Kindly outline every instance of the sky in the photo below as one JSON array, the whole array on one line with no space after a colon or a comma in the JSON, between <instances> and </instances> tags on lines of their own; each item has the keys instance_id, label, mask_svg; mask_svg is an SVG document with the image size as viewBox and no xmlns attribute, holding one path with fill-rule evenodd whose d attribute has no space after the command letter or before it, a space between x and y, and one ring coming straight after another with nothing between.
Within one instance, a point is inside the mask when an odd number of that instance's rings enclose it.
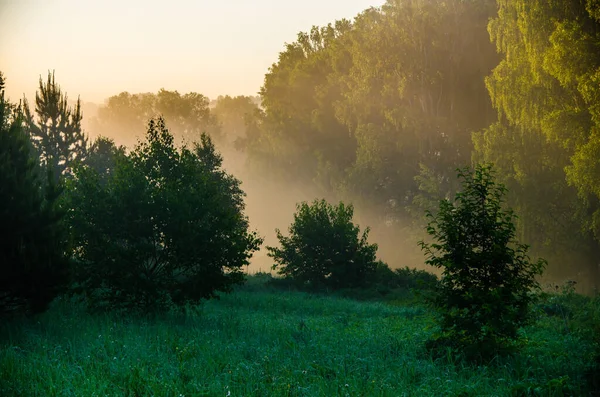
<instances>
[{"instance_id":1,"label":"sky","mask_svg":"<svg viewBox=\"0 0 600 397\"><path fill-rule=\"evenodd\" d=\"M218 1L196 0L0 0L0 68L6 79L6 94L13 102L24 96L34 97L40 76L46 78L49 70L54 70L56 80L72 100L80 96L83 102L101 103L110 96L126 91L131 93L156 92L161 88L182 92L199 92L213 99L220 95L256 95L270 66L276 61L285 44L295 41L299 31L307 31L314 25L322 26L341 18L351 19L366 8L383 5L384 0L222 0Z\"/></svg>"}]
</instances>

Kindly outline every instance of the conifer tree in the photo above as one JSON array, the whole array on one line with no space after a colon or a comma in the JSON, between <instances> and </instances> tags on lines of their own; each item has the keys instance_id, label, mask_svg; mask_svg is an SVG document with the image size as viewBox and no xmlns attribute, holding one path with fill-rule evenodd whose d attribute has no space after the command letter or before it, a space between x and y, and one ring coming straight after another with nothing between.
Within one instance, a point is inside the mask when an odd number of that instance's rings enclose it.
<instances>
[{"instance_id":1,"label":"conifer tree","mask_svg":"<svg viewBox=\"0 0 600 397\"><path fill-rule=\"evenodd\" d=\"M48 182L43 182L37 158L24 128L23 116L20 109L6 101L4 97L4 80L0 72L0 236L0 316L17 313L34 313L43 311L54 297L60 292L67 279L67 262L64 255L65 249L61 225L62 215L57 205L57 200L60 194L60 187L55 183L50 170L47 171Z\"/></svg>"},{"instance_id":2,"label":"conifer tree","mask_svg":"<svg viewBox=\"0 0 600 397\"><path fill-rule=\"evenodd\" d=\"M24 101L26 124L32 141L40 156L42 163L52 169L56 178L69 173L75 161L83 161L86 156L87 139L82 130L81 123L82 118L81 103L79 97L74 107L68 106L68 96L62 92L60 87L55 81L54 73L49 73L45 84L40 77L39 84L39 90L36 94L35 115L31 110L26 99Z\"/></svg>"}]
</instances>

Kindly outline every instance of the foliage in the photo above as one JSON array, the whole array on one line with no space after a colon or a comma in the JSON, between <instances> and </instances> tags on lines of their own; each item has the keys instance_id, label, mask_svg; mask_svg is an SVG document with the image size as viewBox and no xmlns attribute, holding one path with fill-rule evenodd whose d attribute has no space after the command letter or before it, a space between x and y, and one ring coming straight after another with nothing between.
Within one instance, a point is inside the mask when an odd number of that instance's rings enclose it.
<instances>
[{"instance_id":1,"label":"foliage","mask_svg":"<svg viewBox=\"0 0 600 397\"><path fill-rule=\"evenodd\" d=\"M379 262L374 273L369 278L367 283L359 288L346 288L335 291L336 295L363 301L380 301L409 306L421 306L433 292L437 286L438 280L435 275L424 270L411 269L407 267L392 270L384 262Z\"/></svg>"},{"instance_id":2,"label":"foliage","mask_svg":"<svg viewBox=\"0 0 600 397\"><path fill-rule=\"evenodd\" d=\"M146 123L149 118L161 116L169 121L171 134L179 141L183 140L188 143L197 142L205 131L214 140L221 140L221 131L216 118L209 108L209 99L200 93L192 92L182 94L177 91L171 91L162 89L155 93L148 93L132 94L125 92L110 97L103 106L99 107L97 116L91 120L90 129L93 133L115 140L130 149L134 147L139 139L143 139L146 127Z\"/></svg>"},{"instance_id":3,"label":"foliage","mask_svg":"<svg viewBox=\"0 0 600 397\"><path fill-rule=\"evenodd\" d=\"M117 155L115 168L101 184L101 175L89 166L82 166L77 170L75 179L70 185L71 220L74 233L80 287L93 306L100 307L148 310L161 310L170 303L180 306L216 296L216 291L228 291L233 285L243 281L242 268L261 243L261 239L254 233L248 231L248 221L244 214L243 193L237 180L220 169L222 160L208 135L203 135L192 151L186 147L177 150L162 118L149 121L146 139L129 156Z\"/></svg>"},{"instance_id":4,"label":"foliage","mask_svg":"<svg viewBox=\"0 0 600 397\"><path fill-rule=\"evenodd\" d=\"M592 202L587 203L579 198L575 187L569 185L565 178L564 169L569 163L569 154L561 147L559 142L549 140L539 131L531 130L509 125L505 122L498 122L481 132L474 135L475 150L473 156L473 162L489 162L494 163L499 182L505 184L509 190L506 197L507 203L520 216L515 222L518 238L531 244L532 253L550 258L546 274L555 281L578 276L578 288L590 291L597 279L596 274L598 254L594 252L599 247L585 226L591 217L593 210Z\"/></svg>"},{"instance_id":5,"label":"foliage","mask_svg":"<svg viewBox=\"0 0 600 397\"><path fill-rule=\"evenodd\" d=\"M600 116L600 24L597 1L525 0L498 0L498 14L490 21L489 32L502 58L486 81L491 99L501 118L475 143L482 149L476 151L488 161L498 158L507 166L499 169L501 174L506 173L515 180L515 187L511 186L520 202L516 208L522 217L527 240L535 242L530 236L540 240L537 246L543 245L563 252L568 246L569 256L557 257L557 262L570 261L569 277L581 272L580 280L599 286L600 280L598 264L600 258L600 163L598 159ZM583 258L571 258L572 251Z\"/></svg>"},{"instance_id":6,"label":"foliage","mask_svg":"<svg viewBox=\"0 0 600 397\"><path fill-rule=\"evenodd\" d=\"M377 245L367 243L369 228L360 235L360 229L352 221L354 211L353 206L341 202L335 207L323 200L315 200L311 205L306 202L300 203L294 216L294 220L289 228L289 237L283 236L279 229L275 230L281 247L268 247L268 255L275 260L274 269L278 269L280 274L317 288L326 287L334 289L363 286L377 267L376 255Z\"/></svg>"},{"instance_id":7,"label":"foliage","mask_svg":"<svg viewBox=\"0 0 600 397\"><path fill-rule=\"evenodd\" d=\"M385 263L378 261L375 270L360 287L347 287L332 291L332 296L340 296L352 299L374 301L399 302L417 304L423 303L424 299L434 291L438 283L437 276L424 270L412 269L407 267L393 270ZM305 291L307 286L290 276L284 277L278 277L271 274L260 272L247 277L243 290L256 290Z\"/></svg>"},{"instance_id":8,"label":"foliage","mask_svg":"<svg viewBox=\"0 0 600 397\"><path fill-rule=\"evenodd\" d=\"M44 173L40 171L35 152L23 127L24 121L20 110L6 101L4 95L4 78L0 72L0 234L2 238L0 242L0 316L19 313L36 313L44 311L48 305L63 289L68 280L68 263L65 257L66 243L62 221L63 213L58 204L61 188L55 184L51 172L47 174L48 180L44 181Z\"/></svg>"},{"instance_id":9,"label":"foliage","mask_svg":"<svg viewBox=\"0 0 600 397\"><path fill-rule=\"evenodd\" d=\"M116 168L118 159L126 155L126 150L124 146L117 147L114 140L99 135L92 143L88 150L88 156L85 162L85 164L98 173L101 180L104 180L112 174Z\"/></svg>"},{"instance_id":10,"label":"foliage","mask_svg":"<svg viewBox=\"0 0 600 397\"><path fill-rule=\"evenodd\" d=\"M495 0L477 2L456 0L442 2L418 1L388 1L380 8L371 8L358 15L353 22L342 20L298 34L297 41L287 44L267 74L261 92L263 111L254 116L255 129L247 144L248 155L252 165L261 164L260 172L282 178L316 185L329 194L333 192L355 203L360 210L368 209L385 219L402 220L418 189L415 179L423 165L439 178L448 178L455 168L470 158L471 132L488 126L496 117L482 80L496 64L498 58L487 34L487 22L496 10Z\"/></svg>"},{"instance_id":11,"label":"foliage","mask_svg":"<svg viewBox=\"0 0 600 397\"><path fill-rule=\"evenodd\" d=\"M424 270L412 269L408 267L391 270L388 265L381 263L377 268L373 279L372 284L390 289L408 289L406 290L419 289L423 290L434 289L438 283L437 277L433 274Z\"/></svg>"},{"instance_id":12,"label":"foliage","mask_svg":"<svg viewBox=\"0 0 600 397\"><path fill-rule=\"evenodd\" d=\"M430 343L432 347L450 345L461 350L470 358L488 359L507 348L518 338L518 331L528 320L530 304L533 298L530 291L538 286L534 276L541 274L546 262L541 259L532 264L527 254L528 247L515 241L514 212L502 208L506 190L505 186L495 183L492 166L479 165L473 170L466 168L459 170L458 175L462 182L462 191L456 194L454 201L441 200L438 215L426 214L431 219L426 231L435 241L431 243L420 242L427 256L426 263L443 270L438 292L432 302L441 314L441 335Z\"/></svg>"},{"instance_id":13,"label":"foliage","mask_svg":"<svg viewBox=\"0 0 600 397\"><path fill-rule=\"evenodd\" d=\"M227 95L225 96L219 96L215 102L215 106L212 112L217 120L221 125L222 132L228 141L232 142L237 145L246 138L246 125L249 119L258 108L255 98L247 96L240 96L232 97Z\"/></svg>"},{"instance_id":14,"label":"foliage","mask_svg":"<svg viewBox=\"0 0 600 397\"><path fill-rule=\"evenodd\" d=\"M39 90L36 95L35 115L31 110L26 99L24 101L24 109L27 129L44 165L51 169L57 180L61 176L72 172L73 165L77 161L83 161L87 154L87 139L81 128L82 115L80 99L78 99L74 108L69 107L67 95L62 93L60 86L56 83L54 73L49 72L46 84L39 78Z\"/></svg>"}]
</instances>

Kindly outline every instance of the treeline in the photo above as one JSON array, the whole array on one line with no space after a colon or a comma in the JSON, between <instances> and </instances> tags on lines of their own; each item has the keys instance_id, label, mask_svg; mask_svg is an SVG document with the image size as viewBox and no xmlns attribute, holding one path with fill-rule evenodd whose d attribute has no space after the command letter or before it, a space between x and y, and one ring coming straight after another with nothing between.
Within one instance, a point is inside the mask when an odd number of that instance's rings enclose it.
<instances>
[{"instance_id":1,"label":"treeline","mask_svg":"<svg viewBox=\"0 0 600 397\"><path fill-rule=\"evenodd\" d=\"M422 232L424 210L456 191L455 169L469 163L494 162L500 179L510 189L508 204L517 211L519 239L531 244L534 252L550 259L549 274L556 279L573 278L589 284L584 287L598 286L600 257L600 173L599 105L600 101L600 4L590 0L564 2L548 0L473 1L391 0L380 8L366 10L352 22L343 20L299 34L297 41L287 45L267 74L261 91L262 109L251 121L245 145L251 164L274 178L317 186L335 196L354 201L359 209L368 209L388 225L389 234L410 224L412 231Z\"/></svg>"},{"instance_id":2,"label":"treeline","mask_svg":"<svg viewBox=\"0 0 600 397\"><path fill-rule=\"evenodd\" d=\"M456 169L470 163L494 162L500 179L509 188L508 204L517 211L519 238L532 245L533 253L549 258L549 275L556 280L574 278L595 287L600 279L600 182L598 116L600 68L598 3L591 0L565 2L548 0L473 1L389 0L381 7L368 9L351 21L341 20L300 33L296 41L287 45L265 76L259 99L250 97L223 97L213 101L197 93L184 94L163 90L156 94L120 94L110 98L91 124L91 133L109 136L132 147L136 137L143 134L147 117L164 114L176 139L191 139L202 131L210 132L219 147L244 165L245 178L301 186L323 198L353 202L380 242L390 238L409 241L406 246L414 246L424 227L423 211L457 191ZM403 246L405 252L393 256L415 261L415 254Z\"/></svg>"},{"instance_id":3,"label":"treeline","mask_svg":"<svg viewBox=\"0 0 600 397\"><path fill-rule=\"evenodd\" d=\"M209 135L202 133L190 145L177 145L161 116L147 121L146 133L133 148L117 147L111 139L101 136L90 144L81 127L82 114L79 101L72 108L51 73L46 81L40 80L34 109L26 101L19 105L10 103L4 96L4 77L0 74L0 231L3 237L0 253L0 316L42 312L56 296L66 293L83 298L92 309L153 312L197 303L244 281L243 268L263 241L256 233L251 231L244 210L244 195L238 180L223 170L222 159Z\"/></svg>"},{"instance_id":4,"label":"treeline","mask_svg":"<svg viewBox=\"0 0 600 397\"><path fill-rule=\"evenodd\" d=\"M436 208L439 199L453 196L460 188L455 170L469 163L494 162L500 181L508 186L508 205L518 213L517 238L532 245L532 253L549 259L548 273L558 279L569 277L598 286L600 255L600 138L599 134L600 72L600 6L596 1L506 0L463 1L391 0L381 7L368 9L351 21L343 20L299 34L267 72L259 101L251 97L222 97L213 102L201 94L162 90L155 94L122 93L109 99L90 124L90 134L103 136L90 143L81 126L82 114L79 101L72 108L51 75L41 83L34 107L26 102L20 108L3 100L3 130L16 131L5 145L21 156L4 164L20 164L2 176L30 178L36 202L28 204L26 191L6 198L7 202L29 205L28 231L13 233L18 250L26 250L42 235L61 235L66 245L48 245L31 260L34 264L51 255L76 259L84 270L93 246L97 255L112 251L121 260L135 258L143 274L167 290L160 300L196 300L212 295L212 286L191 298L175 285L195 280L185 275L200 268L177 271L164 264L195 263L207 252L193 251L198 257L175 261L184 249L169 244L184 244L170 233L196 225L189 233L225 243L230 236L235 245L211 253L224 260L199 261L213 267L223 288L240 281L239 272L261 239L249 229L238 180L223 170L223 160L214 146L241 152L247 169L264 179L298 185L321 192L320 196L354 203L358 212L377 215L368 223L390 235L409 239L412 247L423 236L424 210ZM83 289L106 292L107 284L91 273L77 278ZM213 203L224 218L194 210L207 207L190 200L203 191L202 203ZM143 236L139 247L126 238L136 232ZM127 278L115 268L110 277L126 284ZM19 212L6 205L5 216ZM62 211L68 222L58 227ZM19 191L14 178L5 182ZM87 233L72 233L77 224ZM150 207L137 206L142 197ZM30 234L39 220L38 235ZM179 217L177 207L191 218Z\"/></svg>"},{"instance_id":5,"label":"treeline","mask_svg":"<svg viewBox=\"0 0 600 397\"><path fill-rule=\"evenodd\" d=\"M237 137L245 136L245 114L251 114L258 108L259 102L256 97L242 96L233 97L227 96L220 96L212 101L207 97L199 93L193 92L182 94L177 91L171 91L162 89L155 93L131 94L127 92L123 92L108 99L89 120L90 134L107 137L129 148L133 147L145 134L148 119L161 116L168 120L170 130L178 142L193 142L203 133L209 134L213 140L232 144Z\"/></svg>"}]
</instances>

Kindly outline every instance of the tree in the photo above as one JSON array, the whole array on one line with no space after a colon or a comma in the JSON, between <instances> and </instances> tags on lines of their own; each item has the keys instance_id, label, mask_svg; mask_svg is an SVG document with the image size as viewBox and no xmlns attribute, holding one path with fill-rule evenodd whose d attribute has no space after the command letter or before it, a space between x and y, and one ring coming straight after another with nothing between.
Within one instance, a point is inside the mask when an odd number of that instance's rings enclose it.
<instances>
[{"instance_id":1,"label":"tree","mask_svg":"<svg viewBox=\"0 0 600 397\"><path fill-rule=\"evenodd\" d=\"M568 184L564 171L570 161L570 155L558 141L548 139L541 131L528 129L502 122L497 122L481 132L473 134L474 147L473 158L474 163L493 163L497 174L497 180L507 187L506 203L519 215L515 222L518 239L529 242L531 255L542 256L549 260L544 277L546 281L555 281L561 283L566 279L577 277L577 285L580 291L591 291L598 281L595 270L598 256L593 252L598 246L585 225L592 218L593 206L581 199L575 187Z\"/></svg>"},{"instance_id":2,"label":"tree","mask_svg":"<svg viewBox=\"0 0 600 397\"><path fill-rule=\"evenodd\" d=\"M415 179L424 168L436 179L450 180L456 167L470 160L472 132L486 127L497 118L483 81L499 60L487 31L488 20L496 13L496 0L474 1L453 0L436 2L430 0L396 1L389 0L381 8L371 8L358 15L353 22L342 20L298 34L296 41L286 46L266 75L261 94L263 111L254 118L246 146L250 165L259 165L259 173L320 188L323 195L352 201L361 212L368 211L378 217L372 224L374 233L381 229L390 230L386 223L407 224L408 208L412 205L419 187ZM394 232L400 232L401 226L395 226Z\"/></svg>"},{"instance_id":3,"label":"tree","mask_svg":"<svg viewBox=\"0 0 600 397\"><path fill-rule=\"evenodd\" d=\"M486 359L501 352L517 339L517 330L526 323L529 315L529 305L532 300L531 290L537 287L536 276L542 273L545 263L542 259L532 263L527 255L527 246L516 241L513 211L502 209L506 188L495 182L492 166L478 165L474 171L468 168L460 169L458 175L462 183L462 191L457 193L454 200L441 200L438 214L427 213L430 222L426 230L435 242L430 243L420 242L427 256L427 264L444 270L437 294L432 303L441 313L441 335L429 343L431 347L446 346L457 348L472 358L478 357Z\"/></svg>"},{"instance_id":4,"label":"tree","mask_svg":"<svg viewBox=\"0 0 600 397\"><path fill-rule=\"evenodd\" d=\"M246 124L249 117L251 117L258 108L253 97L245 96L240 96L232 97L228 96L219 96L216 101L215 106L212 112L221 125L224 136L230 141L235 143L236 140L246 138Z\"/></svg>"},{"instance_id":5,"label":"tree","mask_svg":"<svg viewBox=\"0 0 600 397\"><path fill-rule=\"evenodd\" d=\"M242 268L263 241L254 232L250 232L247 218L243 215L244 205L240 182L221 169L222 159L216 151L211 139L204 133L192 150L184 147L179 150L173 145L174 138L167 129L162 118L150 120L145 141L140 143L133 152L126 156L117 156L115 169L101 181L99 173L89 166L80 166L70 184L70 201L73 208L71 223L74 233L78 280L81 288L93 306L147 311L163 309L172 303L179 306L214 297L217 291L228 291L233 285L243 281Z\"/></svg>"},{"instance_id":6,"label":"tree","mask_svg":"<svg viewBox=\"0 0 600 397\"><path fill-rule=\"evenodd\" d=\"M584 260L569 259L571 276L580 271L584 274L580 281L600 284L600 186L599 136L600 120L600 24L597 1L526 0L498 0L498 13L489 23L490 36L503 58L485 82L491 99L501 118L485 134L485 141L479 138L480 156L487 156L489 162L503 154L491 151L493 142L514 141L521 147L517 154L524 162L506 167L510 174L516 174L521 189L525 192L521 201L529 201L530 205L524 210L519 209L529 230L559 231L557 238L547 239L546 245L552 247L571 242L580 246L569 251L579 254L585 251ZM527 219L537 218L550 227L541 228ZM557 266L563 267L564 258L556 258ZM508 155L513 156L513 147L508 145ZM535 197L536 193L543 197L542 204ZM585 261L585 270L577 265ZM559 209L552 208L554 203L558 203ZM574 198L573 190L580 196ZM532 156L539 158L532 162Z\"/></svg>"},{"instance_id":7,"label":"tree","mask_svg":"<svg viewBox=\"0 0 600 397\"><path fill-rule=\"evenodd\" d=\"M119 157L125 156L126 150L124 146L117 147L112 139L101 136L96 138L96 139L88 149L88 156L85 163L87 165L98 173L101 179L104 179L115 170L117 163Z\"/></svg>"},{"instance_id":8,"label":"tree","mask_svg":"<svg viewBox=\"0 0 600 397\"><path fill-rule=\"evenodd\" d=\"M45 310L47 306L64 288L68 279L68 263L65 257L66 243L61 222L63 214L58 205L58 200L61 190L48 172L48 181L43 183L44 172L40 170L34 151L23 127L24 121L20 110L6 101L4 95L4 78L0 72L0 233L3 237L0 241L0 315L20 313L37 313Z\"/></svg>"},{"instance_id":9,"label":"tree","mask_svg":"<svg viewBox=\"0 0 600 397\"><path fill-rule=\"evenodd\" d=\"M147 119L160 116L169 121L171 134L179 141L183 140L189 143L198 141L203 132L209 134L214 141L219 141L221 137L221 131L216 117L210 111L208 98L201 94L193 92L182 94L177 91L171 91L162 89L155 93L148 93L132 94L124 92L109 98L106 103L98 109L98 115L92 120L90 129L94 134L105 136L129 148L133 148L139 139L143 139L146 131Z\"/></svg>"},{"instance_id":10,"label":"tree","mask_svg":"<svg viewBox=\"0 0 600 397\"><path fill-rule=\"evenodd\" d=\"M39 153L43 164L53 170L56 179L72 171L72 167L76 161L83 161L86 156L87 139L81 128L82 112L79 97L74 108L69 107L67 95L62 93L60 86L56 83L54 73L49 72L47 81L45 85L40 76L39 85L39 90L36 94L35 118L25 98L24 103L27 129L36 149Z\"/></svg>"},{"instance_id":11,"label":"tree","mask_svg":"<svg viewBox=\"0 0 600 397\"><path fill-rule=\"evenodd\" d=\"M298 205L293 222L289 229L289 237L283 236L280 230L276 231L281 248L267 247L269 256L275 260L274 269L280 269L278 273L314 287L327 287L335 289L364 286L375 271L378 263L376 259L377 245L367 243L369 228L360 235L360 229L352 223L353 206L340 203L335 207L323 200L316 200L311 204L303 202Z\"/></svg>"}]
</instances>

